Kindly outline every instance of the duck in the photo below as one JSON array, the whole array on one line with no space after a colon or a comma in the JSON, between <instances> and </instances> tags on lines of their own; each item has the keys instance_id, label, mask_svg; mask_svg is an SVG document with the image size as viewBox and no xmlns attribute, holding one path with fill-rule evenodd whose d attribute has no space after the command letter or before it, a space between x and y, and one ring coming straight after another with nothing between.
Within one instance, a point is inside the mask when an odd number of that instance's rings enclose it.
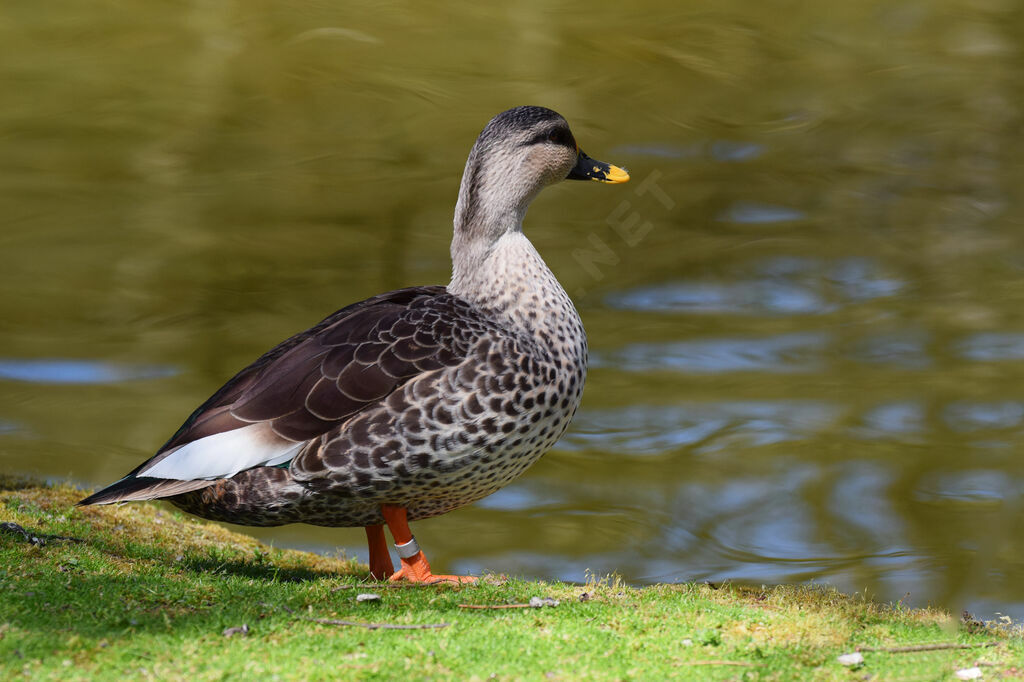
<instances>
[{"instance_id":1,"label":"duck","mask_svg":"<svg viewBox=\"0 0 1024 682\"><path fill-rule=\"evenodd\" d=\"M497 491L520 476L560 439L579 406L587 371L587 338L573 302L522 230L527 208L542 189L567 179L617 184L630 180L626 169L590 158L580 148L564 117L541 106L519 106L497 114L482 130L468 155L455 207L451 282L446 286L414 286L373 296L342 308L309 329L284 340L235 375L197 408L153 456L112 484L79 501L80 506L162 499L189 513L210 520L252 526L274 526L295 523L332 527L364 527L368 543L370 578L417 583L470 583L476 577L434 574L408 524L461 508ZM401 568L394 570L384 528L390 531Z\"/></svg>"}]
</instances>

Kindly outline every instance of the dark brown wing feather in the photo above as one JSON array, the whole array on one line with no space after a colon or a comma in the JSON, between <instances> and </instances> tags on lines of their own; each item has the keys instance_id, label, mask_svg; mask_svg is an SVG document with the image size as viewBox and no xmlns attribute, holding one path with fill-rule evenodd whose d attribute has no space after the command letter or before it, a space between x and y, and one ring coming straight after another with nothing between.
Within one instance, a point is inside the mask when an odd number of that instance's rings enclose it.
<instances>
[{"instance_id":1,"label":"dark brown wing feather","mask_svg":"<svg viewBox=\"0 0 1024 682\"><path fill-rule=\"evenodd\" d=\"M354 357L362 344L379 343L391 326L400 326L403 316L435 298L448 295L441 285L409 288L378 295L339 310L313 327L282 342L237 374L195 411L159 451L157 455L205 436L262 421L270 421L278 432L284 429L291 440L305 440L322 434L344 419L365 407L367 402L378 399L419 370L405 363L396 376L380 366L375 373Z\"/></svg>"},{"instance_id":2,"label":"dark brown wing feather","mask_svg":"<svg viewBox=\"0 0 1024 682\"><path fill-rule=\"evenodd\" d=\"M282 342L233 377L195 411L154 456L129 473L126 478L82 501L86 503L112 502L152 493L149 497L165 497L174 488L167 480L139 477L135 475L188 442L258 422L269 422L276 433L293 441L303 441L324 434L355 413L380 400L416 374L442 364L434 358L442 347L449 362L464 354L451 346L451 334L435 324L426 325L434 332L422 335L424 311L438 303L442 309L464 305L439 286L408 288L375 296L337 311L313 327ZM208 484L197 480L189 485Z\"/></svg>"},{"instance_id":3,"label":"dark brown wing feather","mask_svg":"<svg viewBox=\"0 0 1024 682\"><path fill-rule=\"evenodd\" d=\"M139 466L123 479L79 504L103 503L170 496L209 485L212 481L172 481L137 475L188 442L255 423L266 423L280 436L295 442L309 441L335 430L352 417L378 405L412 378L440 367L461 365L477 341L494 332L496 325L459 298L447 294L444 287L416 287L383 294L346 307L310 329L284 341L237 374L189 417L154 457ZM379 429L385 425L355 420L351 429ZM420 388L427 390L434 385L427 381Z\"/></svg>"}]
</instances>

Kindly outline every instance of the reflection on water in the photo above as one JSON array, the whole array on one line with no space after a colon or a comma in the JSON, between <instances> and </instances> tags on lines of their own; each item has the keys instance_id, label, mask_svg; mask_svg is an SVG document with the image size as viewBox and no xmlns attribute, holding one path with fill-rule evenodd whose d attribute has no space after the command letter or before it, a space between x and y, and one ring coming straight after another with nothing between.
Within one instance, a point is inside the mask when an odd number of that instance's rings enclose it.
<instances>
[{"instance_id":1,"label":"reflection on water","mask_svg":"<svg viewBox=\"0 0 1024 682\"><path fill-rule=\"evenodd\" d=\"M960 351L965 360L976 361L1024 360L1024 333L977 333L964 340L960 346Z\"/></svg>"},{"instance_id":2,"label":"reflection on water","mask_svg":"<svg viewBox=\"0 0 1024 682\"><path fill-rule=\"evenodd\" d=\"M764 223L774 223L801 220L806 216L802 211L786 207L742 201L734 204L725 211L718 215L717 220L724 222L755 224Z\"/></svg>"},{"instance_id":3,"label":"reflection on water","mask_svg":"<svg viewBox=\"0 0 1024 682\"><path fill-rule=\"evenodd\" d=\"M746 314L808 314L826 312L832 308L818 294L795 283L765 279L730 283L695 283L681 282L640 288L620 294L609 294L608 301L611 306L628 309L664 312L704 312Z\"/></svg>"},{"instance_id":4,"label":"reflection on water","mask_svg":"<svg viewBox=\"0 0 1024 682\"><path fill-rule=\"evenodd\" d=\"M612 367L637 371L671 370L692 373L712 373L737 371L792 372L809 372L820 368L821 357L816 358L811 355L825 344L827 338L824 334L804 333L772 336L766 338L736 339L715 338L706 340L673 342L660 344L631 344L619 350L607 353L595 353L591 358L591 368Z\"/></svg>"},{"instance_id":5,"label":"reflection on water","mask_svg":"<svg viewBox=\"0 0 1024 682\"><path fill-rule=\"evenodd\" d=\"M740 402L680 404L669 407L634 405L618 410L582 411L574 422L575 428L562 439L561 447L568 449L588 448L625 454L664 454L681 446L690 446L694 454L738 447L765 445L806 438L825 428L834 421L835 407L821 402L780 401L776 402Z\"/></svg>"},{"instance_id":6,"label":"reflection on water","mask_svg":"<svg viewBox=\"0 0 1024 682\"><path fill-rule=\"evenodd\" d=\"M978 403L957 402L949 405L944 412L944 421L952 430L966 433L981 432L989 432L994 429L1005 429L1019 426L1024 418L1024 404L1016 402Z\"/></svg>"},{"instance_id":7,"label":"reflection on water","mask_svg":"<svg viewBox=\"0 0 1024 682\"><path fill-rule=\"evenodd\" d=\"M1019 497L1024 491L1024 480L1012 480L999 471L983 471L964 471L955 476L944 472L936 472L926 477L914 494L916 499L926 502L934 502L939 503L952 502L969 505L997 505L1009 498Z\"/></svg>"},{"instance_id":8,"label":"reflection on water","mask_svg":"<svg viewBox=\"0 0 1024 682\"><path fill-rule=\"evenodd\" d=\"M932 364L928 346L930 338L925 332L909 330L871 336L854 342L850 355L859 362L889 366L894 370L901 369L924 369Z\"/></svg>"},{"instance_id":9,"label":"reflection on water","mask_svg":"<svg viewBox=\"0 0 1024 682\"><path fill-rule=\"evenodd\" d=\"M634 157L643 157L671 159L690 159L705 158L709 160L725 162L740 162L753 160L761 156L764 150L764 144L718 140L706 143L700 142L687 145L656 144L646 145L620 145L612 148L610 154Z\"/></svg>"},{"instance_id":10,"label":"reflection on water","mask_svg":"<svg viewBox=\"0 0 1024 682\"><path fill-rule=\"evenodd\" d=\"M0 450L3 468L97 485L115 480L151 453L222 382L273 344L351 301L398 286L447 281L451 213L466 152L488 117L516 103L542 103L564 112L588 153L630 167L634 182L613 188L568 183L541 196L527 216L526 230L576 300L589 332L594 364L572 432L524 478L472 508L417 525L416 532L438 568L582 579L587 568L637 581L735 578L755 582L819 581L889 599L1024 616L1024 285L1022 92L1024 13L1001 1L805 3L643 2L630 12L590 5L582 15L535 3L509 5L500 16L457 1L443 18L424 4L385 14L374 4L167 5L138 3L115 14L61 1L22 5L17 23L0 23L0 79L6 84L0 136ZM340 545L365 557L362 531L295 527L252 531L275 543L327 551Z\"/></svg>"},{"instance_id":11,"label":"reflection on water","mask_svg":"<svg viewBox=\"0 0 1024 682\"><path fill-rule=\"evenodd\" d=\"M0 420L0 435L11 434L15 433L21 430L17 424Z\"/></svg>"},{"instance_id":12,"label":"reflection on water","mask_svg":"<svg viewBox=\"0 0 1024 682\"><path fill-rule=\"evenodd\" d=\"M43 360L12 359L0 359L0 380L7 380L48 384L102 384L136 380L162 378L171 376L178 372L174 368L154 366L122 366L104 362L94 361L47 359Z\"/></svg>"},{"instance_id":13,"label":"reflection on water","mask_svg":"<svg viewBox=\"0 0 1024 682\"><path fill-rule=\"evenodd\" d=\"M743 273L756 272L757 278L734 281L683 281L644 287L608 295L608 303L615 307L653 312L697 312L751 315L778 314L825 314L847 305L896 294L903 287L901 282L880 272L877 264L866 258L846 258L830 261L806 258L780 257L745 265L741 269ZM756 222L750 219L740 222ZM767 222L766 218L757 221Z\"/></svg>"},{"instance_id":14,"label":"reflection on water","mask_svg":"<svg viewBox=\"0 0 1024 682\"><path fill-rule=\"evenodd\" d=\"M908 436L925 432L925 409L923 405L909 402L881 404L870 409L863 415L861 425L855 427L855 433L860 437L879 439L887 439L904 440Z\"/></svg>"}]
</instances>

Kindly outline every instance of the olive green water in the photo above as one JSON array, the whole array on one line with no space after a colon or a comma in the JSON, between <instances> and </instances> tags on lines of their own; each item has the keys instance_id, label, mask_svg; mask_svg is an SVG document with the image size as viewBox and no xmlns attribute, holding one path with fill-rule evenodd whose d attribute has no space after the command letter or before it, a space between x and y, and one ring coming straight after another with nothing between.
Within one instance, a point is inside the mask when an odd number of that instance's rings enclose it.
<instances>
[{"instance_id":1,"label":"olive green water","mask_svg":"<svg viewBox=\"0 0 1024 682\"><path fill-rule=\"evenodd\" d=\"M1009 0L826 3L640 2L604 10L592 3L446 3L439 10L415 3L193 2L41 3L13 0L0 16L0 467L97 486L115 480L154 452L198 403L263 350L347 303L389 288L447 281L451 214L466 153L488 117L515 104L543 104L562 112L591 156L630 167L634 182L623 187L570 182L542 194L527 216L526 231L575 299L588 329L593 362L583 404L569 435L519 482L475 506L418 525L416 533L437 568L574 579L614 571L635 582L733 578L758 583L818 581L882 598L1024 617L1024 60L1024 8ZM256 532L279 545L365 553L361 530L290 527Z\"/></svg>"}]
</instances>

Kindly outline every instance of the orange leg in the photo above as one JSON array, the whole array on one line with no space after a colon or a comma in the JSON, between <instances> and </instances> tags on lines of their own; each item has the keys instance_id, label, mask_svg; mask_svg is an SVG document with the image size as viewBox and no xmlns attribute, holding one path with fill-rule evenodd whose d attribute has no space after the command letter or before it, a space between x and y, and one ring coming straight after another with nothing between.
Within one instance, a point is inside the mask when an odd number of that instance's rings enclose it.
<instances>
[{"instance_id":1,"label":"orange leg","mask_svg":"<svg viewBox=\"0 0 1024 682\"><path fill-rule=\"evenodd\" d=\"M371 577L377 580L382 580L392 575L394 571L388 548L383 525L373 525L365 527L369 549L369 564Z\"/></svg>"},{"instance_id":2,"label":"orange leg","mask_svg":"<svg viewBox=\"0 0 1024 682\"><path fill-rule=\"evenodd\" d=\"M407 513L405 508L397 505L386 504L381 506L382 513L394 539L395 543L400 555L401 568L390 577L391 581L403 579L416 583L436 583L440 582L467 583L475 582L476 578L469 576L439 575L433 574L425 557L416 544L407 522ZM417 551L408 557L402 556L404 544Z\"/></svg>"}]
</instances>

